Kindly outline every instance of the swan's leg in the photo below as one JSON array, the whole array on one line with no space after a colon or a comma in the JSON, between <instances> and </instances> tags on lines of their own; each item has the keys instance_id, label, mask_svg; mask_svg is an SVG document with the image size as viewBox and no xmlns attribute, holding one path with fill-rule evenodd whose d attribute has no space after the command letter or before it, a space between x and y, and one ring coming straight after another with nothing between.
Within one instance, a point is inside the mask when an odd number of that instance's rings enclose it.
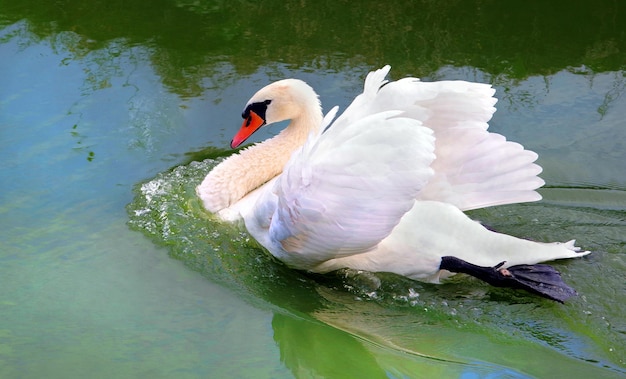
<instances>
[{"instance_id":1,"label":"swan's leg","mask_svg":"<svg viewBox=\"0 0 626 379\"><path fill-rule=\"evenodd\" d=\"M447 256L442 258L440 269L444 269L452 272L468 274L484 281L494 286L501 287L507 287L525 290L562 303L569 298L577 294L575 290L562 281L560 273L550 266L542 264L530 265L518 265L500 269L505 262L503 262L493 267L487 267L477 266L452 256Z\"/></svg>"}]
</instances>

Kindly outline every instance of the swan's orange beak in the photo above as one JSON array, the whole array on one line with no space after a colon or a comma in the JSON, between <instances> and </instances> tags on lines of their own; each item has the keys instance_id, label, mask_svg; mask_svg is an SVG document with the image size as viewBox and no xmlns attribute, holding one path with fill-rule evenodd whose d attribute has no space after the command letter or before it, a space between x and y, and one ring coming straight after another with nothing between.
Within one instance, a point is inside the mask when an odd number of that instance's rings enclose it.
<instances>
[{"instance_id":1,"label":"swan's orange beak","mask_svg":"<svg viewBox=\"0 0 626 379\"><path fill-rule=\"evenodd\" d=\"M250 111L248 117L244 120L242 125L240 129L233 138L231 142L231 148L236 148L242 144L246 140L255 132L262 126L266 124L265 120L253 111Z\"/></svg>"}]
</instances>

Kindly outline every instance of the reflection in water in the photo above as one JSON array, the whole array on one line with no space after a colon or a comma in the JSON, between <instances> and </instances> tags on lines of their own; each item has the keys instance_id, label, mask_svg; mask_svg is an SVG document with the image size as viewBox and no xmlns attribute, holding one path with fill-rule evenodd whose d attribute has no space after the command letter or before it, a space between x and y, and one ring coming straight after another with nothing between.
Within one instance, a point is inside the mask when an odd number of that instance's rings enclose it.
<instances>
[{"instance_id":1,"label":"reflection in water","mask_svg":"<svg viewBox=\"0 0 626 379\"><path fill-rule=\"evenodd\" d=\"M612 85L608 92L604 95L604 100L597 110L598 114L600 115L601 119L606 116L610 108L612 108L619 97L623 95L626 88L626 75L622 72L613 72ZM593 81L593 74L590 79Z\"/></svg>"},{"instance_id":2,"label":"reflection in water","mask_svg":"<svg viewBox=\"0 0 626 379\"><path fill-rule=\"evenodd\" d=\"M131 185L184 160L182 153L207 144L220 146L231 137L219 135L237 119L243 102L266 81L296 75L316 84L326 106L345 103L361 90L362 77L368 70L390 62L399 77L408 74L434 79L469 79L495 83L500 100L492 128L538 152L549 187L542 191L547 201L525 206L498 207L472 214L505 233L541 240L563 240L574 235L595 254L574 264L557 264L581 295L563 307L512 291L492 289L470 279L458 278L443 286L425 285L381 273L361 279L352 273L314 277L290 270L268 256L240 229L215 223L196 200L193 188L215 162L207 161L169 170L138 186L128 210L131 224L190 267L262 309L274 310L273 333L286 366L297 376L332 375L344 361L355 373L366 367L368 376L522 376L521 372L538 377L613 377L625 374L625 239L624 110L626 2L562 1L517 5L494 0L453 2L405 1L354 4L341 2L231 2L158 0L149 4L136 0L39 2L0 0L0 77L0 113L3 178L3 215L7 244L20 247L9 258L44 278L66 277L65 263L88 260L105 249L133 252L134 239L124 235L126 218L119 210L131 196ZM69 309L96 319L90 304L98 297L88 290L81 293L90 300L82 303L70 290L89 285L88 273L78 282L55 287L55 281L41 281L51 294L61 290L68 303L48 299L61 314ZM147 337L132 342L131 354L160 343L167 332L129 326ZM97 251L85 235L101 235L115 214L115 235L129 244L112 241ZM119 273L95 264L87 267L100 275L103 296L116 285ZM59 334L72 333L66 324L40 313L36 326L58 328ZM228 153L215 146L193 156L199 161ZM32 325L19 322L1 336L10 339ZM80 334L71 334L72 352L89 347ZM47 358L49 348L22 342L18 349L40 348L36 355ZM111 322L102 325L117 327L117 308L98 307L110 313ZM16 355L8 344L0 345L0 354ZM23 356L15 359L15 370L23 369ZM16 273L4 271L0 276L18 279ZM145 269L140 261L127 272ZM169 361L190 355L184 350ZM2 306L20 306L3 299ZM187 329L201 328L202 320ZM30 303L35 312L42 304Z\"/></svg>"},{"instance_id":3,"label":"reflection in water","mask_svg":"<svg viewBox=\"0 0 626 379\"><path fill-rule=\"evenodd\" d=\"M506 374L506 377L527 378L527 376L513 370L481 362L464 363L444 360L436 357L424 357L409 351L404 351L397 346L389 345L389 341L385 341L381 344L364 339L323 323L279 313L275 313L272 322L274 337L280 350L280 359L296 378L366 378L413 377L434 378L457 377L464 375L470 375L481 377ZM432 343L427 338L422 343Z\"/></svg>"},{"instance_id":4,"label":"reflection in water","mask_svg":"<svg viewBox=\"0 0 626 379\"><path fill-rule=\"evenodd\" d=\"M312 321L276 313L272 321L272 327L274 331L274 339L280 348L281 360L293 373L295 377L314 377L333 378L343 376L349 376L361 378L387 378L385 371L379 366L374 355L365 348L364 341L329 326ZM351 353L346 355L347 350Z\"/></svg>"},{"instance_id":5,"label":"reflection in water","mask_svg":"<svg viewBox=\"0 0 626 379\"><path fill-rule=\"evenodd\" d=\"M383 3L367 2L358 6L330 1L321 3L303 2L286 5L281 1L266 1L261 4L233 2L154 0L148 8L141 0L82 1L66 0L61 4L26 0L17 4L4 0L0 4L0 23L6 25L22 19L29 20L29 32L34 40L52 38L77 57L101 48L112 40L127 46L145 45L151 47L151 62L167 87L184 97L201 96L206 77L229 81L220 71L221 62L228 62L239 76L252 74L259 68L275 62L286 62L297 67L309 66L311 70L339 71L360 64L375 67L391 62L397 75L430 76L445 64L476 67L494 77L494 82L509 82L535 75L549 75L570 67L584 67L595 72L614 71L624 69L626 43L621 34L626 24L626 3L609 1L560 0L547 3L513 5L495 0L451 2L407 1L395 0ZM107 84L94 77L99 86Z\"/></svg>"}]
</instances>

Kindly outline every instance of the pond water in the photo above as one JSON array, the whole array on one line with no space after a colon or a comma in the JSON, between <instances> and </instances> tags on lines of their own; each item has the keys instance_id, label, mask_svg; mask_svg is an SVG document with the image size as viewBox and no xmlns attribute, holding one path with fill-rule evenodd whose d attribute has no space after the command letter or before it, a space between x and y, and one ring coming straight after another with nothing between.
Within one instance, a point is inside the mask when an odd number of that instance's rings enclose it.
<instances>
[{"instance_id":1,"label":"pond water","mask_svg":"<svg viewBox=\"0 0 626 379\"><path fill-rule=\"evenodd\" d=\"M626 375L626 7L622 2L556 1L538 5L492 1L350 3L173 1L51 1L0 1L0 378L126 377L367 378L387 377L492 378L617 378ZM500 102L490 128L539 153L545 182L542 202L478 210L470 214L505 233L542 241L577 239L577 244L594 253L585 258L554 263L580 295L562 305L517 291L491 288L475 280L460 276L445 285L427 285L391 275L344 271L319 277L287 269L268 255L238 226L218 224L202 210L193 189L228 150L228 143L241 122L240 113L249 97L266 83L290 76L304 79L317 89L326 110L335 104L345 107L361 90L366 72L390 63L392 79L415 75L427 80L462 79L494 84ZM254 137L256 142L280 131L277 125Z\"/></svg>"}]
</instances>

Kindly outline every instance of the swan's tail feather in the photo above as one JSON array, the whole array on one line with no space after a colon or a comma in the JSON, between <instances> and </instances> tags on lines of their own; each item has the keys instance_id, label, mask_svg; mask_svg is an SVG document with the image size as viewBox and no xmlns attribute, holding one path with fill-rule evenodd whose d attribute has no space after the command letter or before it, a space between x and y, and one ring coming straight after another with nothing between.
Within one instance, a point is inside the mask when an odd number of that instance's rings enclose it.
<instances>
[{"instance_id":1,"label":"swan's tail feather","mask_svg":"<svg viewBox=\"0 0 626 379\"><path fill-rule=\"evenodd\" d=\"M576 239L573 239L572 240L562 243L566 248L574 252L578 252L585 255L590 253L588 251L582 252L580 252L581 249L581 247L575 246Z\"/></svg>"}]
</instances>

